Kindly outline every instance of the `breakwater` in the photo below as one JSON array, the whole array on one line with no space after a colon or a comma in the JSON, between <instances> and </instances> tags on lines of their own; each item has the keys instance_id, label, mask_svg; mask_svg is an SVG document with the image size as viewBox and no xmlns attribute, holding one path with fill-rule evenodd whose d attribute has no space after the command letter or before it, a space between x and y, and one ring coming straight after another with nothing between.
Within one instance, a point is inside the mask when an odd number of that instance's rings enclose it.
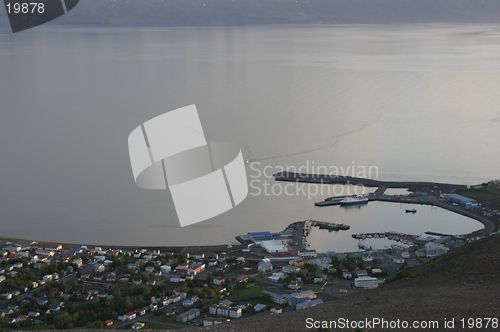
<instances>
[{"instance_id":1,"label":"breakwater","mask_svg":"<svg viewBox=\"0 0 500 332\"><path fill-rule=\"evenodd\" d=\"M449 190L462 188L466 188L466 185L431 182L396 181L385 181L372 179L347 176L320 174L311 174L288 172L278 172L273 175L276 181L303 182L307 183L330 184L355 185L362 185L367 187L390 188L400 188L419 189L425 188L441 190Z\"/></svg>"}]
</instances>

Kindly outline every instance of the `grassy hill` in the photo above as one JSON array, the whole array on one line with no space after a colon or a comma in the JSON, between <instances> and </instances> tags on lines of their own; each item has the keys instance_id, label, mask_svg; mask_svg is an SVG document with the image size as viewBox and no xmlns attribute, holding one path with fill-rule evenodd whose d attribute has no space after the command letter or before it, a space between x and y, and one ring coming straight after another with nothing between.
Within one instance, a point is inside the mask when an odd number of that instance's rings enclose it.
<instances>
[{"instance_id":1,"label":"grassy hill","mask_svg":"<svg viewBox=\"0 0 500 332\"><path fill-rule=\"evenodd\" d=\"M355 23L405 23L428 22L463 22L477 23L500 22L500 1L494 0L343 0L82 0L71 12L58 19L56 24L78 24L108 26L207 26L230 25L263 24ZM6 25L8 20L3 8L0 17L0 25Z\"/></svg>"},{"instance_id":2,"label":"grassy hill","mask_svg":"<svg viewBox=\"0 0 500 332\"><path fill-rule=\"evenodd\" d=\"M455 320L455 329L445 329L449 331L471 331L475 329L459 328L460 319L492 317L498 318L498 308L500 304L500 235L494 235L452 250L446 254L416 269L414 277L393 282L373 290L369 290L319 305L308 309L269 316L254 317L234 321L212 327L210 331L315 331L319 329L306 329L306 318L312 318L319 321L343 318L351 320L363 320L375 317L388 320L425 321L435 320L439 322L441 328L433 330L443 331L445 319L449 321ZM387 329L373 328L364 331L387 331ZM411 329L418 331L427 331L431 329Z\"/></svg>"}]
</instances>

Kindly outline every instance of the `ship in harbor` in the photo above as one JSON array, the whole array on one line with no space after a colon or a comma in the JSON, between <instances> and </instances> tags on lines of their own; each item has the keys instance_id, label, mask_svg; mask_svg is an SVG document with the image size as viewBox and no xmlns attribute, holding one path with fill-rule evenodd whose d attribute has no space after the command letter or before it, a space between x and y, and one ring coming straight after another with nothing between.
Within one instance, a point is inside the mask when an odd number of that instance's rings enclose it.
<instances>
[{"instance_id":1,"label":"ship in harbor","mask_svg":"<svg viewBox=\"0 0 500 332\"><path fill-rule=\"evenodd\" d=\"M353 196L348 196L341 200L340 203L341 206L351 205L362 204L368 203L368 198L364 196L360 195L355 195Z\"/></svg>"}]
</instances>

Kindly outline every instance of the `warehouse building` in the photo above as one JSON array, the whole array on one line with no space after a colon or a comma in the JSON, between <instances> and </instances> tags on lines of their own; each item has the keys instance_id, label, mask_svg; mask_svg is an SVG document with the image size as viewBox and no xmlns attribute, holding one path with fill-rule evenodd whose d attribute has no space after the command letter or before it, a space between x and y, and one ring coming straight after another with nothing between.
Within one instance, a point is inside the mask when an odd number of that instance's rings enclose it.
<instances>
[{"instance_id":1,"label":"warehouse building","mask_svg":"<svg viewBox=\"0 0 500 332\"><path fill-rule=\"evenodd\" d=\"M477 201L471 198L466 197L458 194L445 194L443 197L448 200L449 200L453 203L455 203L459 204L463 206L472 205L477 205Z\"/></svg>"}]
</instances>

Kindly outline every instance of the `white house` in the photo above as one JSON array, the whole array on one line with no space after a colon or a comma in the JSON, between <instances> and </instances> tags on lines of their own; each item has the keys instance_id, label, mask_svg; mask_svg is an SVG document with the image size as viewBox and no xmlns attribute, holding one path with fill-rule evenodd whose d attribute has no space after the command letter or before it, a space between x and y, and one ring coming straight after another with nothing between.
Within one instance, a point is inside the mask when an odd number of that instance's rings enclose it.
<instances>
[{"instance_id":1,"label":"white house","mask_svg":"<svg viewBox=\"0 0 500 332\"><path fill-rule=\"evenodd\" d=\"M258 264L258 271L268 272L272 271L273 267L271 263L263 261Z\"/></svg>"},{"instance_id":2,"label":"white house","mask_svg":"<svg viewBox=\"0 0 500 332\"><path fill-rule=\"evenodd\" d=\"M222 285L225 281L225 278L221 276L218 277L214 279L213 280L213 284L217 286L218 286Z\"/></svg>"},{"instance_id":3,"label":"white house","mask_svg":"<svg viewBox=\"0 0 500 332\"><path fill-rule=\"evenodd\" d=\"M281 314L282 312L282 308L280 307L274 307L269 310L275 314Z\"/></svg>"},{"instance_id":4,"label":"white house","mask_svg":"<svg viewBox=\"0 0 500 332\"><path fill-rule=\"evenodd\" d=\"M171 266L169 265L164 265L160 266L160 271L163 273L170 273L171 270Z\"/></svg>"}]
</instances>

